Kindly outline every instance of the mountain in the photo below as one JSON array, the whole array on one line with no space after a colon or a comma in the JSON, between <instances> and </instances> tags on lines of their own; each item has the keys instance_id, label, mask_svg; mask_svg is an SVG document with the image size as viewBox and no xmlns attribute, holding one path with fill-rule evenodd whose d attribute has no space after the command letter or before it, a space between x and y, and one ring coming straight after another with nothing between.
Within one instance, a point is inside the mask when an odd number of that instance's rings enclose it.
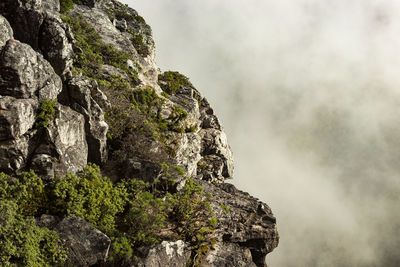
<instances>
[{"instance_id":1,"label":"mountain","mask_svg":"<svg viewBox=\"0 0 400 267\"><path fill-rule=\"evenodd\" d=\"M161 72L155 62L155 47L151 29L134 9L113 0L3 0L0 5L0 209L4 216L0 221L0 264L6 266L160 266L266 266L265 256L277 246L279 238L275 218L267 205L224 181L233 177L233 156L222 127L211 106L186 76L174 71Z\"/></svg>"}]
</instances>

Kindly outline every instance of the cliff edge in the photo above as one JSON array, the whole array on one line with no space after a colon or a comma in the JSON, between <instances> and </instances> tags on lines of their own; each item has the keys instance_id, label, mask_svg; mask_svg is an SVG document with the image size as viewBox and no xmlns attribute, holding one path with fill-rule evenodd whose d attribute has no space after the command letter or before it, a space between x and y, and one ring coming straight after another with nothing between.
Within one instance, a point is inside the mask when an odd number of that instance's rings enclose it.
<instances>
[{"instance_id":1,"label":"cliff edge","mask_svg":"<svg viewBox=\"0 0 400 267\"><path fill-rule=\"evenodd\" d=\"M233 156L222 127L208 102L184 75L171 71L161 73L155 62L155 48L151 29L135 10L114 0L3 0L0 5L0 211L8 216L0 220L0 261L1 265L42 266L215 266L266 266L265 256L277 246L279 238L275 218L267 205L224 181L233 177Z\"/></svg>"}]
</instances>

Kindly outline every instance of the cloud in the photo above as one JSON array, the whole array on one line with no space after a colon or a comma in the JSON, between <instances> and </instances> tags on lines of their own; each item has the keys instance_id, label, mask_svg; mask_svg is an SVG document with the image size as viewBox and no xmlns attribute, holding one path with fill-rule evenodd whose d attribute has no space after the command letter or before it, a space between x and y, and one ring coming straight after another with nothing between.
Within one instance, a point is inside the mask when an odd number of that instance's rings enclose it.
<instances>
[{"instance_id":1,"label":"cloud","mask_svg":"<svg viewBox=\"0 0 400 267\"><path fill-rule=\"evenodd\" d=\"M125 0L129 5L139 11L153 28L159 64L162 69L178 70L186 74L213 105L225 128L236 158L235 184L255 195L270 205L277 217L281 238L280 246L266 258L270 266L394 266L400 262L400 217L398 210L400 187L400 77L398 69L400 65L400 2L393 0L335 0L331 1L315 0L205 0L201 1L189 0Z\"/></svg>"}]
</instances>

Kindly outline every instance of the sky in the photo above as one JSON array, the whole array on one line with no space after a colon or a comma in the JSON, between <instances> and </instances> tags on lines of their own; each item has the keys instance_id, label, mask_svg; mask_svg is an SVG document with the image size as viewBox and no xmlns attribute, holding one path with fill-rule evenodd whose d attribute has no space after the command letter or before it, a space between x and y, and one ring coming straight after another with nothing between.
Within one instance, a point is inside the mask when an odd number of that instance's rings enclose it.
<instances>
[{"instance_id":1,"label":"sky","mask_svg":"<svg viewBox=\"0 0 400 267\"><path fill-rule=\"evenodd\" d=\"M156 46L157 63L162 70L176 70L186 75L213 106L225 129L235 157L235 175L233 183L268 204L276 215L281 244L266 257L269 267L303 266L398 266L400 262L400 163L400 52L400 1L390 0L211 0L124 0L127 4L138 11L152 28Z\"/></svg>"}]
</instances>

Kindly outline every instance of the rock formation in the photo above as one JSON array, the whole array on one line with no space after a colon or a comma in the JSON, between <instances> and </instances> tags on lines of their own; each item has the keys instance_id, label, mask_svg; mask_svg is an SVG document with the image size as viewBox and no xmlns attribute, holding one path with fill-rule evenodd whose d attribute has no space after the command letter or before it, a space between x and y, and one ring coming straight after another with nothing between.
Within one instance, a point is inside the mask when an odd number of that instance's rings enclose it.
<instances>
[{"instance_id":1,"label":"rock formation","mask_svg":"<svg viewBox=\"0 0 400 267\"><path fill-rule=\"evenodd\" d=\"M181 190L189 177L198 182L209 197L209 203L217 222L208 236L214 241L199 261L200 254L193 252L189 239L181 241L171 229L169 234L161 235L162 241L150 246L141 247L133 258L124 262L125 266L186 266L187 262L203 266L266 266L265 256L279 244L275 218L268 206L224 181L233 177L233 156L221 124L207 101L186 77L176 72L160 73L155 61L155 47L150 28L136 11L114 0L82 0L78 1L58 0L1 0L0 8L0 171L11 176L33 169L45 182L82 171L89 162L99 165L103 173L116 182L123 178L141 179L156 187L156 181L172 179L176 185L174 191ZM107 257L111 239L83 220L74 216L60 217L44 214L37 218L37 225L56 231L64 246L69 248L68 262L78 266L104 265L113 266ZM166 173L164 165L177 167Z\"/></svg>"}]
</instances>

